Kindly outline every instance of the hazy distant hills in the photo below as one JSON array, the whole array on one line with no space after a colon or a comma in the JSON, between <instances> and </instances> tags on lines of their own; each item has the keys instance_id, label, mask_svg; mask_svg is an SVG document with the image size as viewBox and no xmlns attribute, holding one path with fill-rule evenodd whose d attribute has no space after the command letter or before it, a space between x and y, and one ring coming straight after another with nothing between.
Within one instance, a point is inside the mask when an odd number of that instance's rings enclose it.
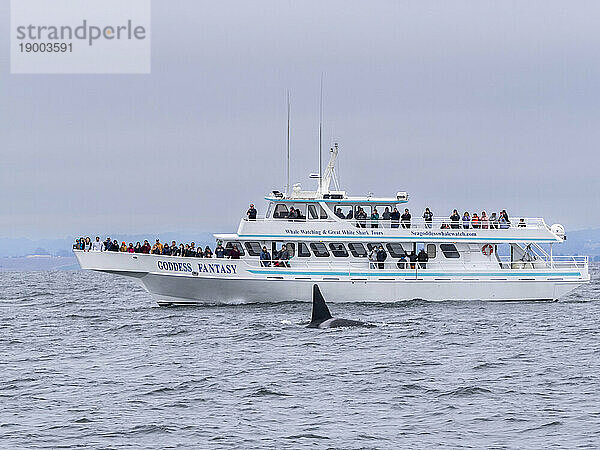
<instances>
[{"instance_id":1,"label":"hazy distant hills","mask_svg":"<svg viewBox=\"0 0 600 450\"><path fill-rule=\"evenodd\" d=\"M60 257L72 257L71 251L75 237L68 237L61 239L45 239L35 240L23 238L0 238L0 257L22 257L30 255L48 255ZM600 229L575 231L567 233L567 240L562 244L555 246L555 255L588 255L594 260L600 261ZM152 245L156 237L160 238L162 242L174 240L180 242L188 243L192 241L203 246L209 245L214 248L215 240L212 234L204 232L191 234L167 232L154 235L127 235L119 234L111 235L111 239L115 239L119 242L134 243L148 239Z\"/></svg>"}]
</instances>

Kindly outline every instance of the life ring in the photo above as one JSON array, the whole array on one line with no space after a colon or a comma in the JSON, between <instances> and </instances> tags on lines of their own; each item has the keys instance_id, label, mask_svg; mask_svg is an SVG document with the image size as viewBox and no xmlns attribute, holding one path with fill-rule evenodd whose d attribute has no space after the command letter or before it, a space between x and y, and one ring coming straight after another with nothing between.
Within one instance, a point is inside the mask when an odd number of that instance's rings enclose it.
<instances>
[{"instance_id":1,"label":"life ring","mask_svg":"<svg viewBox=\"0 0 600 450\"><path fill-rule=\"evenodd\" d=\"M491 244L487 244L482 247L482 250L481 250L484 255L489 256L493 253L493 247Z\"/></svg>"}]
</instances>

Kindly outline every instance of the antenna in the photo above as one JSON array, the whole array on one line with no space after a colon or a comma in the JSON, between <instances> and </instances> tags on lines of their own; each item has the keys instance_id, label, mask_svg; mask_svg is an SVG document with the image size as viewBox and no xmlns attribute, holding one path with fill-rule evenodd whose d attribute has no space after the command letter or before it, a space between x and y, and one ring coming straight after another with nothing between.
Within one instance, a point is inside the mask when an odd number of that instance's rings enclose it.
<instances>
[{"instance_id":1,"label":"antenna","mask_svg":"<svg viewBox=\"0 0 600 450\"><path fill-rule=\"evenodd\" d=\"M289 193L290 181L290 113L291 109L290 102L290 92L288 89L287 94L287 178L286 191L285 189L286 197Z\"/></svg>"},{"instance_id":2,"label":"antenna","mask_svg":"<svg viewBox=\"0 0 600 450\"><path fill-rule=\"evenodd\" d=\"M321 192L322 170L322 137L323 115L323 71L320 78L320 94L319 117L319 187L318 191Z\"/></svg>"}]
</instances>

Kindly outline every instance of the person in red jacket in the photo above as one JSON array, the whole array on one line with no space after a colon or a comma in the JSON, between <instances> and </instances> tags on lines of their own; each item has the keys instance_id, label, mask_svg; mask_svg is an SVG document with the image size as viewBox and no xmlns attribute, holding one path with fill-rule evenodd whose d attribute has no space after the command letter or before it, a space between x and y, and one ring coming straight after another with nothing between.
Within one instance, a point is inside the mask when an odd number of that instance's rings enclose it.
<instances>
[{"instance_id":1,"label":"person in red jacket","mask_svg":"<svg viewBox=\"0 0 600 450\"><path fill-rule=\"evenodd\" d=\"M141 248L141 253L148 254L150 253L151 247L148 241L146 240L145 239L144 243Z\"/></svg>"}]
</instances>

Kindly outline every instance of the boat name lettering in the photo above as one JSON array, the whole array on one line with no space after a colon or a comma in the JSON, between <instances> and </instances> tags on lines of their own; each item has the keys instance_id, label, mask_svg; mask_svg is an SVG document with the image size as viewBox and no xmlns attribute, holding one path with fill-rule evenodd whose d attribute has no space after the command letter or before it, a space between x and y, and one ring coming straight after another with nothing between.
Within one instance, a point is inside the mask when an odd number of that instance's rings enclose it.
<instances>
[{"instance_id":1,"label":"boat name lettering","mask_svg":"<svg viewBox=\"0 0 600 450\"><path fill-rule=\"evenodd\" d=\"M159 270L165 270L183 272L192 272L193 270L191 263L179 262L163 261L159 260L157 263Z\"/></svg>"},{"instance_id":2,"label":"boat name lettering","mask_svg":"<svg viewBox=\"0 0 600 450\"><path fill-rule=\"evenodd\" d=\"M460 236L470 237L477 236L476 232L452 231L434 231L430 230L424 231L411 231L411 235L416 236L434 236L457 237L462 237Z\"/></svg>"},{"instance_id":3,"label":"boat name lettering","mask_svg":"<svg viewBox=\"0 0 600 450\"><path fill-rule=\"evenodd\" d=\"M222 265L218 264L202 263L198 263L198 271L204 273L232 274L237 274L237 266L234 264L230 264Z\"/></svg>"}]
</instances>

